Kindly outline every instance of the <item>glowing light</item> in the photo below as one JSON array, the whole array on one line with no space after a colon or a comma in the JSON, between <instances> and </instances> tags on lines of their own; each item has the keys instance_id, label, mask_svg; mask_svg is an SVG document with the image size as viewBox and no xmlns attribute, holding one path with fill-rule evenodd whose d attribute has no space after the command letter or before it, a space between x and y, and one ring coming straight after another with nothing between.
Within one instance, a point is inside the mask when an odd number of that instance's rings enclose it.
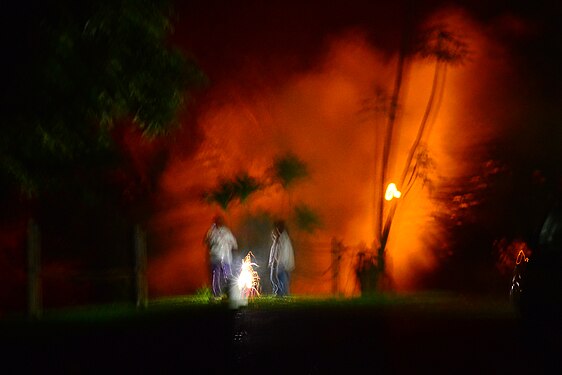
<instances>
[{"instance_id":1,"label":"glowing light","mask_svg":"<svg viewBox=\"0 0 562 375\"><path fill-rule=\"evenodd\" d=\"M245 298L259 296L260 280L258 273L254 270L253 266L258 267L256 263L252 262L252 256L255 260L255 257L251 251L243 259L240 273L237 279L237 283L243 297Z\"/></svg>"},{"instance_id":2,"label":"glowing light","mask_svg":"<svg viewBox=\"0 0 562 375\"><path fill-rule=\"evenodd\" d=\"M516 264L518 265L523 261L528 262L529 260L528 256L527 258L524 251L522 250L520 250L517 256L516 260Z\"/></svg>"},{"instance_id":3,"label":"glowing light","mask_svg":"<svg viewBox=\"0 0 562 375\"><path fill-rule=\"evenodd\" d=\"M385 200L389 201L393 199L394 198L400 198L401 196L401 192L399 191L394 183L389 183L389 185L387 187L385 194Z\"/></svg>"}]
</instances>

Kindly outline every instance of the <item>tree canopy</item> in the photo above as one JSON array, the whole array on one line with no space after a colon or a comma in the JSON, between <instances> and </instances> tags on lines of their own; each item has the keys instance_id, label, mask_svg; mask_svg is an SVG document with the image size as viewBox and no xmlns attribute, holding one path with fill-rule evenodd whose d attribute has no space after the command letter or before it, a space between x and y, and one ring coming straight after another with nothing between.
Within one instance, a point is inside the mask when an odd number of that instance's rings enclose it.
<instances>
[{"instance_id":1,"label":"tree canopy","mask_svg":"<svg viewBox=\"0 0 562 375\"><path fill-rule=\"evenodd\" d=\"M164 0L45 0L17 4L8 12L4 12L3 33L6 59L3 63L4 89L2 104L0 151L0 181L4 189L22 191L29 196L35 196L45 190L66 184L80 175L84 176L112 162L116 145L110 133L121 124L128 124L137 128L146 136L151 137L166 133L177 126L176 115L184 103L188 89L202 81L202 75L193 63L169 42L169 36L172 30L170 3Z\"/></svg>"}]
</instances>

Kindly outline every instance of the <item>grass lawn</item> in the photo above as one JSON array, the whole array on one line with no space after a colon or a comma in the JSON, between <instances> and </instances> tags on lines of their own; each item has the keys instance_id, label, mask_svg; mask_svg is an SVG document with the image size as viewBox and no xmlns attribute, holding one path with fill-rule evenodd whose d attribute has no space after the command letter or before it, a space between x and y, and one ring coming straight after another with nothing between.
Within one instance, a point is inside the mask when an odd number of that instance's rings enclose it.
<instances>
[{"instance_id":1,"label":"grass lawn","mask_svg":"<svg viewBox=\"0 0 562 375\"><path fill-rule=\"evenodd\" d=\"M215 373L225 371L232 373L329 373L335 369L359 370L370 369L383 373L439 372L448 373L499 373L520 373L543 366L528 356L527 336L522 332L520 318L506 298L464 296L440 291L408 294L383 294L365 298L339 299L316 296L298 296L283 298L264 296L251 300L247 307L237 310L230 309L225 301L215 301L206 294L165 298L151 301L145 311L126 304L91 306L46 311L40 320L29 320L21 316L8 316L0 320L0 348L5 364L17 373L94 373L119 371L125 373Z\"/></svg>"}]
</instances>

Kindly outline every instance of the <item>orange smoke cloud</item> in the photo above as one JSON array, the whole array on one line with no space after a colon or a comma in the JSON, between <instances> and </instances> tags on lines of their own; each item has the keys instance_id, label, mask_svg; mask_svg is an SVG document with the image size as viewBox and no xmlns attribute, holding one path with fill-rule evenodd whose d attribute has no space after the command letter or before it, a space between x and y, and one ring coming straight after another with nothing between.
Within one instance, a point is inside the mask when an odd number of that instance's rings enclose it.
<instances>
[{"instance_id":1,"label":"orange smoke cloud","mask_svg":"<svg viewBox=\"0 0 562 375\"><path fill-rule=\"evenodd\" d=\"M194 157L175 156L165 172L160 183L161 210L151 223L156 245L162 250L162 255L152 261L149 270L149 281L153 295L189 292L208 283L206 252L202 240L217 208L201 201L201 193L213 187L220 178L233 176L242 170L257 178L266 175L275 157L291 151L306 163L310 172L309 178L295 185L290 194L291 202L304 202L318 213L323 226L312 235L293 228L297 266L293 276L293 293L326 293L330 291L329 274L324 272L330 265L330 241L334 237L353 247L361 243L370 245L378 240L375 216L378 201L384 192L375 183L380 170L378 163L381 129L386 120L384 110L374 110L376 95L390 96L396 68L396 56L389 56L377 50L361 31L354 30L332 39L319 65L314 69L294 74L281 81L263 75L263 69L211 89L210 98L198 120L204 138ZM497 125L505 121L506 106L501 104L504 93L501 85L507 74L505 55L486 34L486 29L470 20L460 12L450 11L435 17L465 38L472 53L464 65L449 67L439 111L431 120L431 133L426 141L430 155L436 162L432 176L435 189L441 180L464 174L480 160L463 157L475 145L496 136ZM436 259L424 241L424 235L440 232L431 216L438 208L432 203L428 187L417 184L402 201L396 213L388 248L392 276L398 289L415 289L415 274L433 269ZM391 158L389 178L398 180L409 149L424 111L432 81L433 62L414 58L409 64ZM286 197L277 187L271 186L253 195L244 205L237 204L228 209L227 220L236 233L246 215L268 212L278 216L286 213ZM340 289L350 295L357 291L353 268L355 254L351 251L345 254L339 281Z\"/></svg>"}]
</instances>

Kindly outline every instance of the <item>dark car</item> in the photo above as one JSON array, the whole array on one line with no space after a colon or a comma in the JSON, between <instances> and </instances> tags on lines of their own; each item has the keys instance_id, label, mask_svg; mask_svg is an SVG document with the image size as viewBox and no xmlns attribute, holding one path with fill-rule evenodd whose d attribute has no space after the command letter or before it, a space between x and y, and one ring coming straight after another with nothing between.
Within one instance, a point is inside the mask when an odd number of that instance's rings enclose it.
<instances>
[{"instance_id":1,"label":"dark car","mask_svg":"<svg viewBox=\"0 0 562 375\"><path fill-rule=\"evenodd\" d=\"M510 296L522 315L524 340L530 353L535 355L537 365L549 370L553 369L562 371L562 207L558 204L548 214L541 228L535 248L530 258L519 257L514 272Z\"/></svg>"},{"instance_id":2,"label":"dark car","mask_svg":"<svg viewBox=\"0 0 562 375\"><path fill-rule=\"evenodd\" d=\"M519 261L514 276L518 276L512 284L517 284L520 289L518 298L520 307L523 314L538 314L551 316L555 318L562 318L562 283L562 207L557 204L546 217L539 234L536 248L528 261ZM511 288L518 288L515 285Z\"/></svg>"}]
</instances>

